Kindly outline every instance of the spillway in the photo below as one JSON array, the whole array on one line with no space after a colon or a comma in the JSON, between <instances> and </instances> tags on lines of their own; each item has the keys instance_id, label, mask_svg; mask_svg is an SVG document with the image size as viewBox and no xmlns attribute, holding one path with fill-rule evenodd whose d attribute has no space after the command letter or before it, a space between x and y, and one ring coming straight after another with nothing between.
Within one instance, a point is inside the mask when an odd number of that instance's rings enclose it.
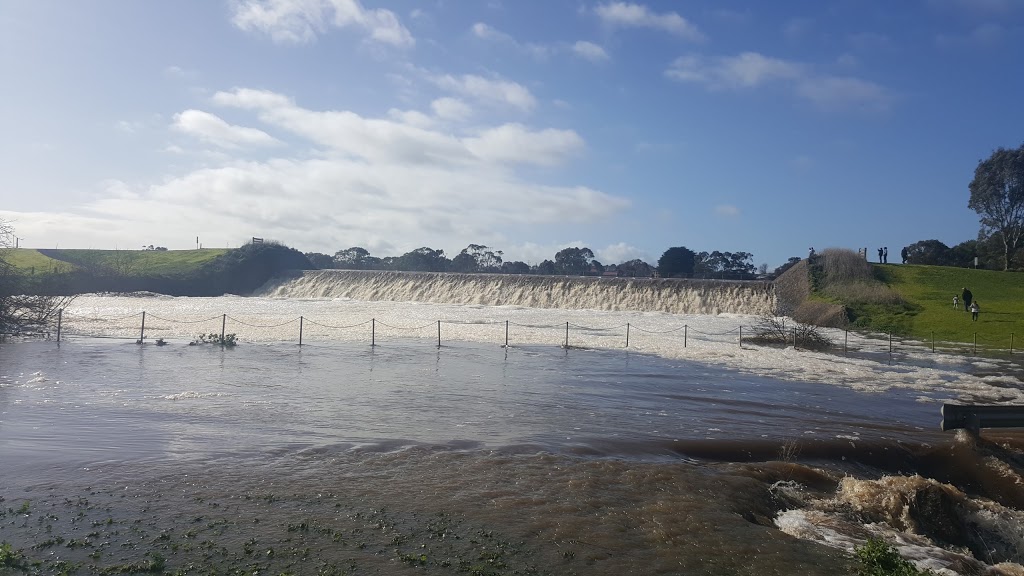
<instances>
[{"instance_id":1,"label":"spillway","mask_svg":"<svg viewBox=\"0 0 1024 576\"><path fill-rule=\"evenodd\" d=\"M624 311L663 312L679 314L716 314L727 313L757 315L768 314L775 310L776 298L774 287L770 282L678 279L622 278L481 274L465 274L340 270L317 270L299 272L270 281L253 295L286 298L349 299L365 301L424 302L451 304Z\"/></svg>"}]
</instances>

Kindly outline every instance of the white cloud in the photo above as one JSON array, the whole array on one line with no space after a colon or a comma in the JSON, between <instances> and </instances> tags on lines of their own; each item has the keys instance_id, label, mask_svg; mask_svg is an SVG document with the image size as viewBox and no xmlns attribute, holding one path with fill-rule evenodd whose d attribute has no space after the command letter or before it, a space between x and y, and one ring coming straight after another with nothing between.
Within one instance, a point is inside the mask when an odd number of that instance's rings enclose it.
<instances>
[{"instance_id":1,"label":"white cloud","mask_svg":"<svg viewBox=\"0 0 1024 576\"><path fill-rule=\"evenodd\" d=\"M800 63L769 57L753 52L746 52L736 56L707 58L695 55L684 56L675 60L665 72L666 77L677 81L700 84L711 90L733 89L751 89L770 84L781 84L798 96L812 102L822 108L845 108L886 109L893 98L885 88L875 83L854 77L822 75L815 74L809 66Z\"/></svg>"},{"instance_id":2,"label":"white cloud","mask_svg":"<svg viewBox=\"0 0 1024 576\"><path fill-rule=\"evenodd\" d=\"M739 208L733 205L723 204L715 206L714 211L716 215L727 218L735 218L740 216L740 212Z\"/></svg>"},{"instance_id":3,"label":"white cloud","mask_svg":"<svg viewBox=\"0 0 1024 576\"><path fill-rule=\"evenodd\" d=\"M423 245L455 251L472 242L503 248L509 236L528 228L542 234L549 229L557 235L565 226L606 220L629 208L629 201L580 184L556 185L515 171L520 164L555 166L586 150L584 140L573 131L511 124L466 127L441 123L428 111L392 110L377 119L346 110L315 110L303 108L286 95L238 87L215 95L213 101L289 136L295 148L279 144L274 158L250 161L230 145L266 142L269 135L262 131L229 124L213 114L188 109L175 116L175 129L228 146L227 152L213 157L178 141L166 150L177 162L196 161L202 164L148 185L123 182L106 183L95 192L95 199L61 214L18 214L19 231L45 245L73 235L82 246L105 247L157 244L175 248L193 247L197 233L205 246L237 245L250 236L272 237L304 250L328 252L359 244L379 256L399 254ZM437 106L458 108L454 100Z\"/></svg>"},{"instance_id":4,"label":"white cloud","mask_svg":"<svg viewBox=\"0 0 1024 576\"><path fill-rule=\"evenodd\" d=\"M838 109L851 108L886 109L891 102L891 98L887 91L879 85L872 82L852 77L818 76L802 79L797 85L796 90L799 95L823 108L833 108Z\"/></svg>"},{"instance_id":5,"label":"white cloud","mask_svg":"<svg viewBox=\"0 0 1024 576\"><path fill-rule=\"evenodd\" d=\"M623 27L635 27L656 29L672 33L692 41L699 42L705 40L704 36L697 27L675 12L661 13L661 14L653 12L644 5L622 2L612 2L599 5L595 10L599 18L608 25Z\"/></svg>"},{"instance_id":6,"label":"white cloud","mask_svg":"<svg viewBox=\"0 0 1024 576\"><path fill-rule=\"evenodd\" d=\"M224 148L237 148L241 146L252 145L263 146L281 143L268 134L260 130L252 128L232 125L215 115L199 110L190 109L175 115L172 128L180 132L194 136L202 140Z\"/></svg>"},{"instance_id":7,"label":"white cloud","mask_svg":"<svg viewBox=\"0 0 1024 576\"><path fill-rule=\"evenodd\" d=\"M586 41L577 41L572 47L573 53L580 57L593 62L600 62L608 60L609 56L605 50L599 45Z\"/></svg>"},{"instance_id":8,"label":"white cloud","mask_svg":"<svg viewBox=\"0 0 1024 576\"><path fill-rule=\"evenodd\" d=\"M643 250L623 242L620 242L603 248L594 250L596 258L605 265L612 264L618 264L636 259L640 259L651 264L651 256Z\"/></svg>"},{"instance_id":9,"label":"white cloud","mask_svg":"<svg viewBox=\"0 0 1024 576\"><path fill-rule=\"evenodd\" d=\"M524 111L531 111L536 105L536 99L527 88L517 83L501 79L490 79L474 75L453 76L449 75L437 75L430 78L436 85L446 90L476 99L481 102L515 108Z\"/></svg>"},{"instance_id":10,"label":"white cloud","mask_svg":"<svg viewBox=\"0 0 1024 576\"><path fill-rule=\"evenodd\" d=\"M803 74L802 67L798 64L779 59L767 57L757 53L745 52L736 56L707 59L694 55L684 56L675 60L665 72L668 77L679 81L700 83L715 89L730 88L745 88L754 87L774 80L799 78Z\"/></svg>"},{"instance_id":11,"label":"white cloud","mask_svg":"<svg viewBox=\"0 0 1024 576\"><path fill-rule=\"evenodd\" d=\"M269 35L275 42L290 43L310 42L332 25L338 28L360 27L373 41L406 48L415 44L414 38L392 11L384 9L365 9L358 0L238 0L234 5L233 23L242 30L262 32Z\"/></svg>"},{"instance_id":12,"label":"white cloud","mask_svg":"<svg viewBox=\"0 0 1024 576\"><path fill-rule=\"evenodd\" d=\"M485 23L477 22L471 28L472 33L477 38L513 47L515 49L541 60L548 58L555 50L553 47L537 43L521 43L512 36L497 29Z\"/></svg>"},{"instance_id":13,"label":"white cloud","mask_svg":"<svg viewBox=\"0 0 1024 576\"><path fill-rule=\"evenodd\" d=\"M460 99L447 97L434 100L431 104L431 108L437 118L446 121L461 122L467 120L472 116L473 112L472 108Z\"/></svg>"},{"instance_id":14,"label":"white cloud","mask_svg":"<svg viewBox=\"0 0 1024 576\"><path fill-rule=\"evenodd\" d=\"M549 129L538 131L531 131L519 124L507 124L481 132L480 136L464 139L466 146L475 156L486 161L504 163L545 165L549 166L563 163L566 159L580 152L584 147L584 142L574 131Z\"/></svg>"}]
</instances>

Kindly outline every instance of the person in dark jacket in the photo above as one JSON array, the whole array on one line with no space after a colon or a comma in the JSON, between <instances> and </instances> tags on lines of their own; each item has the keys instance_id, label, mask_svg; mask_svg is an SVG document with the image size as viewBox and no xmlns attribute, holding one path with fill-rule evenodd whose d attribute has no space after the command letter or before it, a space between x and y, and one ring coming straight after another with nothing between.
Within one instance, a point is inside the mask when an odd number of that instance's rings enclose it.
<instances>
[{"instance_id":1,"label":"person in dark jacket","mask_svg":"<svg viewBox=\"0 0 1024 576\"><path fill-rule=\"evenodd\" d=\"M962 293L962 299L965 311L969 310L971 303L973 299L973 295L971 291L964 286Z\"/></svg>"}]
</instances>

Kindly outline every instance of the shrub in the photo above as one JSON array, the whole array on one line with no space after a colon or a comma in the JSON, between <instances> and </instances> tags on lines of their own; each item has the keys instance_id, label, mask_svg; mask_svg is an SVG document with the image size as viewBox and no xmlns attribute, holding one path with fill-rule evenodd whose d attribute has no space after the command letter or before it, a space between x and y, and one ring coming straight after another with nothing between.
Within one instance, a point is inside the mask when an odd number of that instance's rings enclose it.
<instances>
[{"instance_id":1,"label":"shrub","mask_svg":"<svg viewBox=\"0 0 1024 576\"><path fill-rule=\"evenodd\" d=\"M882 540L871 538L864 545L856 547L854 553L860 564L858 572L859 576L926 576L934 573L930 571L920 571L910 562L902 558L896 548Z\"/></svg>"}]
</instances>

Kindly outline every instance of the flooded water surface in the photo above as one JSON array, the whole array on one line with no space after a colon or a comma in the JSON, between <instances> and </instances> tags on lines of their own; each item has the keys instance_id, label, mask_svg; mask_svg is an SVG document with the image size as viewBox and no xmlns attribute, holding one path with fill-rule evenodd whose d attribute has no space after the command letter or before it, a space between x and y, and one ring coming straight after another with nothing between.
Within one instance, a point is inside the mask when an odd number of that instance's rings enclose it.
<instances>
[{"instance_id":1,"label":"flooded water surface","mask_svg":"<svg viewBox=\"0 0 1024 576\"><path fill-rule=\"evenodd\" d=\"M876 376L860 386L847 382L849 372L870 373L871 363L819 358L784 377L755 351L730 352L710 345L686 358L599 347L576 348L530 342L508 347L482 341L391 338L376 344L322 338L303 345L260 338L229 348L169 338L167 345L78 337L62 343L28 342L0 345L0 537L44 573L163 570L182 573L415 574L854 574L850 550L872 536L887 537L921 565L948 574L1020 574L1024 551L1021 435L985 432L981 438L939 431L941 402L1014 388L1009 371L996 362L975 376L956 359L902 364L875 363ZM81 316L130 312L127 298L95 299ZM922 387L891 385L914 376L947 384ZM199 299L177 299L187 322ZM591 312L590 322L620 320L611 313Z\"/></svg>"}]
</instances>

